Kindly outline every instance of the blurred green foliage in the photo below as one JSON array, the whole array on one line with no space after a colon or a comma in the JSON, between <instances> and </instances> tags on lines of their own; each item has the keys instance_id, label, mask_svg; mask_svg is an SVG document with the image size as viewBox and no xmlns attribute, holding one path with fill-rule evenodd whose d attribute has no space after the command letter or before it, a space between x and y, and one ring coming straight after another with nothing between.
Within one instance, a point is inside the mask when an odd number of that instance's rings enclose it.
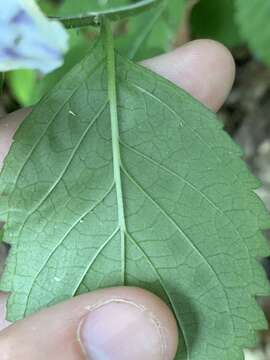
<instances>
[{"instance_id":1,"label":"blurred green foliage","mask_svg":"<svg viewBox=\"0 0 270 360\"><path fill-rule=\"evenodd\" d=\"M177 36L177 31L180 26L181 20L186 2L186 0L165 0L157 7L139 16L131 18L128 23L128 36L125 37L125 41L124 48L130 59L138 60L142 60L159 54L171 50L173 43Z\"/></svg>"},{"instance_id":2,"label":"blurred green foliage","mask_svg":"<svg viewBox=\"0 0 270 360\"><path fill-rule=\"evenodd\" d=\"M119 51L133 60L139 61L171 50L176 42L181 36L180 29L188 25L192 38L210 38L221 42L231 48L244 44L248 45L256 57L270 65L270 0L199 0L190 13L189 11L191 4L195 0L163 0L159 5L149 11L119 23L115 25L116 43ZM65 59L65 63L61 68L42 78L37 72L26 70L13 71L8 74L6 80L13 95L22 106L29 106L34 104L64 76L66 72L85 56L90 47L89 43L95 38L98 30L90 27L79 30L70 30L70 49ZM97 11L102 9L125 5L139 0L128 0L40 0L39 3L44 12L50 15L61 16L72 15L90 11Z\"/></svg>"},{"instance_id":3,"label":"blurred green foliage","mask_svg":"<svg viewBox=\"0 0 270 360\"><path fill-rule=\"evenodd\" d=\"M236 23L234 15L235 9L235 0L202 0L197 3L193 9L191 16L191 22L192 34L194 38L208 38L219 41L226 45L230 47L238 45L243 41L240 36L238 27Z\"/></svg>"},{"instance_id":4,"label":"blurred green foliage","mask_svg":"<svg viewBox=\"0 0 270 360\"><path fill-rule=\"evenodd\" d=\"M251 50L259 59L263 61L270 66L270 0L235 0L236 4L236 20L239 25L239 29L243 39L246 41Z\"/></svg>"}]
</instances>

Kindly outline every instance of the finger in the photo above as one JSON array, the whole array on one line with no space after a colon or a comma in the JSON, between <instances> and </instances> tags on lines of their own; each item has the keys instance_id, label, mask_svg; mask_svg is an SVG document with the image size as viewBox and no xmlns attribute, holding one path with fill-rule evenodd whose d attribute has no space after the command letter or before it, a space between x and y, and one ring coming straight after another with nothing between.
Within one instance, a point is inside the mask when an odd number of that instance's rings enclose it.
<instances>
[{"instance_id":1,"label":"finger","mask_svg":"<svg viewBox=\"0 0 270 360\"><path fill-rule=\"evenodd\" d=\"M184 89L212 110L216 111L222 106L228 95L234 82L235 74L235 64L231 53L220 43L210 40L195 40L169 53L143 62L143 64L176 84Z\"/></svg>"},{"instance_id":2,"label":"finger","mask_svg":"<svg viewBox=\"0 0 270 360\"><path fill-rule=\"evenodd\" d=\"M5 329L0 335L1 358L7 359L38 360L56 359L61 360L80 360L84 359L99 360L107 359L114 360L173 360L175 355L178 339L177 329L174 317L166 304L153 294L137 288L120 287L100 290L84 295L76 297L66 302L40 312Z\"/></svg>"},{"instance_id":3,"label":"finger","mask_svg":"<svg viewBox=\"0 0 270 360\"><path fill-rule=\"evenodd\" d=\"M31 109L24 109L17 111L5 117L0 119L0 169L1 169L3 162L4 159L7 154L12 143L12 139L15 132L19 125L23 120L29 113Z\"/></svg>"},{"instance_id":4,"label":"finger","mask_svg":"<svg viewBox=\"0 0 270 360\"><path fill-rule=\"evenodd\" d=\"M7 295L3 293L0 293L0 331L9 326L9 322L5 320L6 303L7 299Z\"/></svg>"}]
</instances>

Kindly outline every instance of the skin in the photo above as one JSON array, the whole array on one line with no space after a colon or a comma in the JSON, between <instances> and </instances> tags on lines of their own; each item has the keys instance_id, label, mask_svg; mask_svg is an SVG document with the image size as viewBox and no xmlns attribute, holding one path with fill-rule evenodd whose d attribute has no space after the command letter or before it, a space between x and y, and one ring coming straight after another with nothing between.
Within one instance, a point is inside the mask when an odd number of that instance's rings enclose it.
<instances>
[{"instance_id":1,"label":"skin","mask_svg":"<svg viewBox=\"0 0 270 360\"><path fill-rule=\"evenodd\" d=\"M173 360L178 342L178 334L175 320L169 308L157 297L142 289L127 287L119 287L100 290L74 298L66 302L44 310L11 326L5 320L5 310L6 294L0 294L0 330L0 351L2 360L41 360L45 359L70 360L78 360L89 359L85 353L84 339L81 334L82 321L88 315L91 308L97 304L120 299L134 304L138 304L152 314L162 328L166 330L167 341L163 357L157 356L159 350L155 348L150 349L152 355L151 359L159 360L160 359ZM145 61L143 64L182 87L212 110L217 111L223 104L233 84L235 73L235 67L233 59L229 51L220 44L209 40L197 40L189 43L167 54ZM22 109L0 120L0 167L8 152L15 132L18 126L29 112L29 109ZM150 360L149 352L143 349L139 351L140 360ZM136 325L143 327L141 317ZM122 356L123 360L131 358Z\"/></svg>"}]
</instances>

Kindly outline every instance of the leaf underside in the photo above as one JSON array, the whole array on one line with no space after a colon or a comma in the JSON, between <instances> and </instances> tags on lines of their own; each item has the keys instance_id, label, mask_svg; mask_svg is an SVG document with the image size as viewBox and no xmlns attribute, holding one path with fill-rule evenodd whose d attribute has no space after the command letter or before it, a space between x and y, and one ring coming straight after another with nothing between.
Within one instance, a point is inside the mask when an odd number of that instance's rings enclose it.
<instances>
[{"instance_id":1,"label":"leaf underside","mask_svg":"<svg viewBox=\"0 0 270 360\"><path fill-rule=\"evenodd\" d=\"M260 59L270 65L270 45L269 47L270 39L270 4L269 0L236 0L236 19L239 25L241 35L255 53Z\"/></svg>"},{"instance_id":2,"label":"leaf underside","mask_svg":"<svg viewBox=\"0 0 270 360\"><path fill-rule=\"evenodd\" d=\"M112 153L112 136L108 90L107 55L101 42L96 42L88 57L75 67L36 107L18 131L1 175L1 218L6 221L4 240L12 245L0 289L11 293L8 305L8 319L15 321L44 307L97 288L124 284L143 287L162 297L173 308L181 333L180 344L176 360L243 360L243 348L254 345L256 330L266 327L266 321L254 298L255 294L268 294L268 283L257 258L268 255L269 251L261 231L270 225L268 213L253 191L260 184L249 173L244 163L240 160L241 152L224 132L213 114L182 90L151 72L117 56L116 80L118 102L117 106L120 136L121 177L126 229L123 239L120 235L120 220Z\"/></svg>"}]
</instances>

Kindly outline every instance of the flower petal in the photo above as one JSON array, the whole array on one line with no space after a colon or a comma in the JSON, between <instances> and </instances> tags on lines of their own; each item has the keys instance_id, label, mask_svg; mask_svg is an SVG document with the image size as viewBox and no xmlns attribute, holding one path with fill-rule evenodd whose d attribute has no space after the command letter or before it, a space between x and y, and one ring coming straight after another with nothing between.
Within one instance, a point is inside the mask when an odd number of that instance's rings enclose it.
<instances>
[{"instance_id":1,"label":"flower petal","mask_svg":"<svg viewBox=\"0 0 270 360\"><path fill-rule=\"evenodd\" d=\"M7 0L9 1L0 0L0 5L3 1L0 14L0 31L1 35L0 42L0 71L5 71L23 68L32 69L36 69L45 74L54 70L63 64L63 57L68 48L68 35L63 26L58 21L48 19L40 10L33 0Z\"/></svg>"}]
</instances>

